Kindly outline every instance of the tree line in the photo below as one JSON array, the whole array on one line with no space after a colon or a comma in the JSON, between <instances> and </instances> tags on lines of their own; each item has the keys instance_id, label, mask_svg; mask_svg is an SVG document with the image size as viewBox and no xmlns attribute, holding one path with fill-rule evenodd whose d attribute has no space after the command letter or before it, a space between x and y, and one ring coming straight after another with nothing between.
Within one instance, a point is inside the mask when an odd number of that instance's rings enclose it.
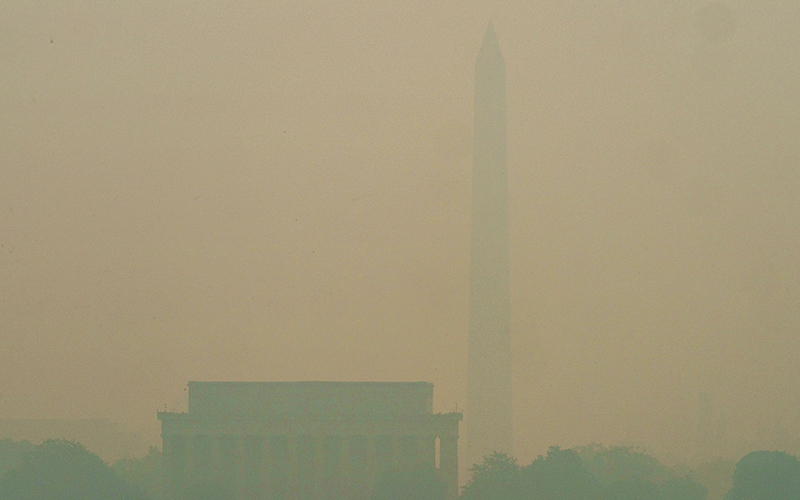
<instances>
[{"instance_id":1,"label":"tree line","mask_svg":"<svg viewBox=\"0 0 800 500\"><path fill-rule=\"evenodd\" d=\"M572 449L553 447L527 465L522 465L513 457L496 452L470 468L470 478L460 492L459 500L711 500L708 489L695 478L692 471L666 467L654 458L639 450L625 447L610 447L595 444ZM152 446L145 457L121 459L110 465L78 443L62 440L48 440L37 446L25 441L0 440L0 500L235 500L234 493L213 483L191 486L177 499L167 497L162 488L164 466L160 452ZM723 500L800 500L800 461L796 456L777 451L757 451L744 456L733 469L730 487ZM446 500L446 487L431 466L411 470L389 471L380 478L369 500Z\"/></svg>"}]
</instances>

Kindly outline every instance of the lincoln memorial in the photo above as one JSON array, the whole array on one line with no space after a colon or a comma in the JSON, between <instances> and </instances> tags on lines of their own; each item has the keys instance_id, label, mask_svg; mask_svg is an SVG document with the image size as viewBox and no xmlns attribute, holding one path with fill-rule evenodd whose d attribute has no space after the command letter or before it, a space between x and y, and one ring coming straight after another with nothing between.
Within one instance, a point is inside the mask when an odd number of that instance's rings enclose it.
<instances>
[{"instance_id":1,"label":"lincoln memorial","mask_svg":"<svg viewBox=\"0 0 800 500\"><path fill-rule=\"evenodd\" d=\"M447 486L449 497L454 498L458 492L457 442L460 413L432 413L433 385L429 383L279 382L188 382L188 413L158 412L162 430L163 454L167 467L167 487L177 494L192 484L224 487L242 499L278 498L288 500L323 499L367 499L382 473L418 467L433 467Z\"/></svg>"}]
</instances>

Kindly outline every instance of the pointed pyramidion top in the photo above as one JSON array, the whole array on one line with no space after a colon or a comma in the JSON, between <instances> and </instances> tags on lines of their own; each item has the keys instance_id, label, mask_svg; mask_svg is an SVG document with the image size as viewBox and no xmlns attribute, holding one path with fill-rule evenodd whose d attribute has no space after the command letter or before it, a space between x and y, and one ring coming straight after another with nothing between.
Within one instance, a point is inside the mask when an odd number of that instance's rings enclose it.
<instances>
[{"instance_id":1,"label":"pointed pyramidion top","mask_svg":"<svg viewBox=\"0 0 800 500\"><path fill-rule=\"evenodd\" d=\"M490 20L487 27L484 38L483 44L492 43L497 43L497 39L495 31L493 26L493 22Z\"/></svg>"},{"instance_id":2,"label":"pointed pyramidion top","mask_svg":"<svg viewBox=\"0 0 800 500\"><path fill-rule=\"evenodd\" d=\"M482 44L479 53L479 59L484 54L490 54L494 57L498 57L502 60L502 54L496 34L491 19L488 24Z\"/></svg>"}]
</instances>

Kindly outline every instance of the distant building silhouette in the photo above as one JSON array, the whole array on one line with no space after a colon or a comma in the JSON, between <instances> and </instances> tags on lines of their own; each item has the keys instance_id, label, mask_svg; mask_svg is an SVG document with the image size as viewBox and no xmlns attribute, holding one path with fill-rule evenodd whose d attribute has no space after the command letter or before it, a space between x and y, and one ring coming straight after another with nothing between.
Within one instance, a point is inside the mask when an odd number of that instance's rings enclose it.
<instances>
[{"instance_id":1,"label":"distant building silhouette","mask_svg":"<svg viewBox=\"0 0 800 500\"><path fill-rule=\"evenodd\" d=\"M493 26L490 21L477 58L475 72L474 128L471 231L467 413L466 413L467 453L468 464L479 463L483 457L495 451L512 453L513 438L512 427L512 383L510 331L508 196L506 129L506 97L505 64Z\"/></svg>"},{"instance_id":2,"label":"distant building silhouette","mask_svg":"<svg viewBox=\"0 0 800 500\"><path fill-rule=\"evenodd\" d=\"M704 455L710 454L714 444L713 401L712 396L706 392L699 392L697 399L697 430L696 445L699 454Z\"/></svg>"},{"instance_id":3,"label":"distant building silhouette","mask_svg":"<svg viewBox=\"0 0 800 500\"><path fill-rule=\"evenodd\" d=\"M728 455L727 423L724 414L715 410L714 405L713 396L707 392L700 392L697 397L697 431L695 443L695 458L698 460L705 460Z\"/></svg>"},{"instance_id":4,"label":"distant building silhouette","mask_svg":"<svg viewBox=\"0 0 800 500\"><path fill-rule=\"evenodd\" d=\"M435 467L438 441L438 474L447 483L450 498L458 494L457 442L460 413L433 414L432 409L433 385L428 383L273 382L189 382L189 413L159 412L169 488L176 494L195 484L214 483L243 498L317 499L326 498L366 499L374 488L380 473L395 469L409 469L421 466Z\"/></svg>"}]
</instances>

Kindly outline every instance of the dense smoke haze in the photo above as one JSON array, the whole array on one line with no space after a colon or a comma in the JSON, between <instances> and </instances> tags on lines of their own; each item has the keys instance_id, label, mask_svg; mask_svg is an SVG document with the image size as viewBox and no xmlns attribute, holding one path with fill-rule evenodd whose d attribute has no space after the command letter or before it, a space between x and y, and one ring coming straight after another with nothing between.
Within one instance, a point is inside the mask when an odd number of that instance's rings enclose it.
<instances>
[{"instance_id":1,"label":"dense smoke haze","mask_svg":"<svg viewBox=\"0 0 800 500\"><path fill-rule=\"evenodd\" d=\"M160 441L156 409L185 410L187 380L429 381L435 385L434 412L466 405L474 62L490 18L502 48L507 71L510 267L515 454L526 463L552 445L573 446L594 442L641 446L668 462L690 461L705 453L737 458L754 448L800 451L800 130L800 3L768 1L705 2L686 0L363 2L350 1L5 2L0 8L0 418L102 418L119 422L140 435L143 449Z\"/></svg>"}]
</instances>

